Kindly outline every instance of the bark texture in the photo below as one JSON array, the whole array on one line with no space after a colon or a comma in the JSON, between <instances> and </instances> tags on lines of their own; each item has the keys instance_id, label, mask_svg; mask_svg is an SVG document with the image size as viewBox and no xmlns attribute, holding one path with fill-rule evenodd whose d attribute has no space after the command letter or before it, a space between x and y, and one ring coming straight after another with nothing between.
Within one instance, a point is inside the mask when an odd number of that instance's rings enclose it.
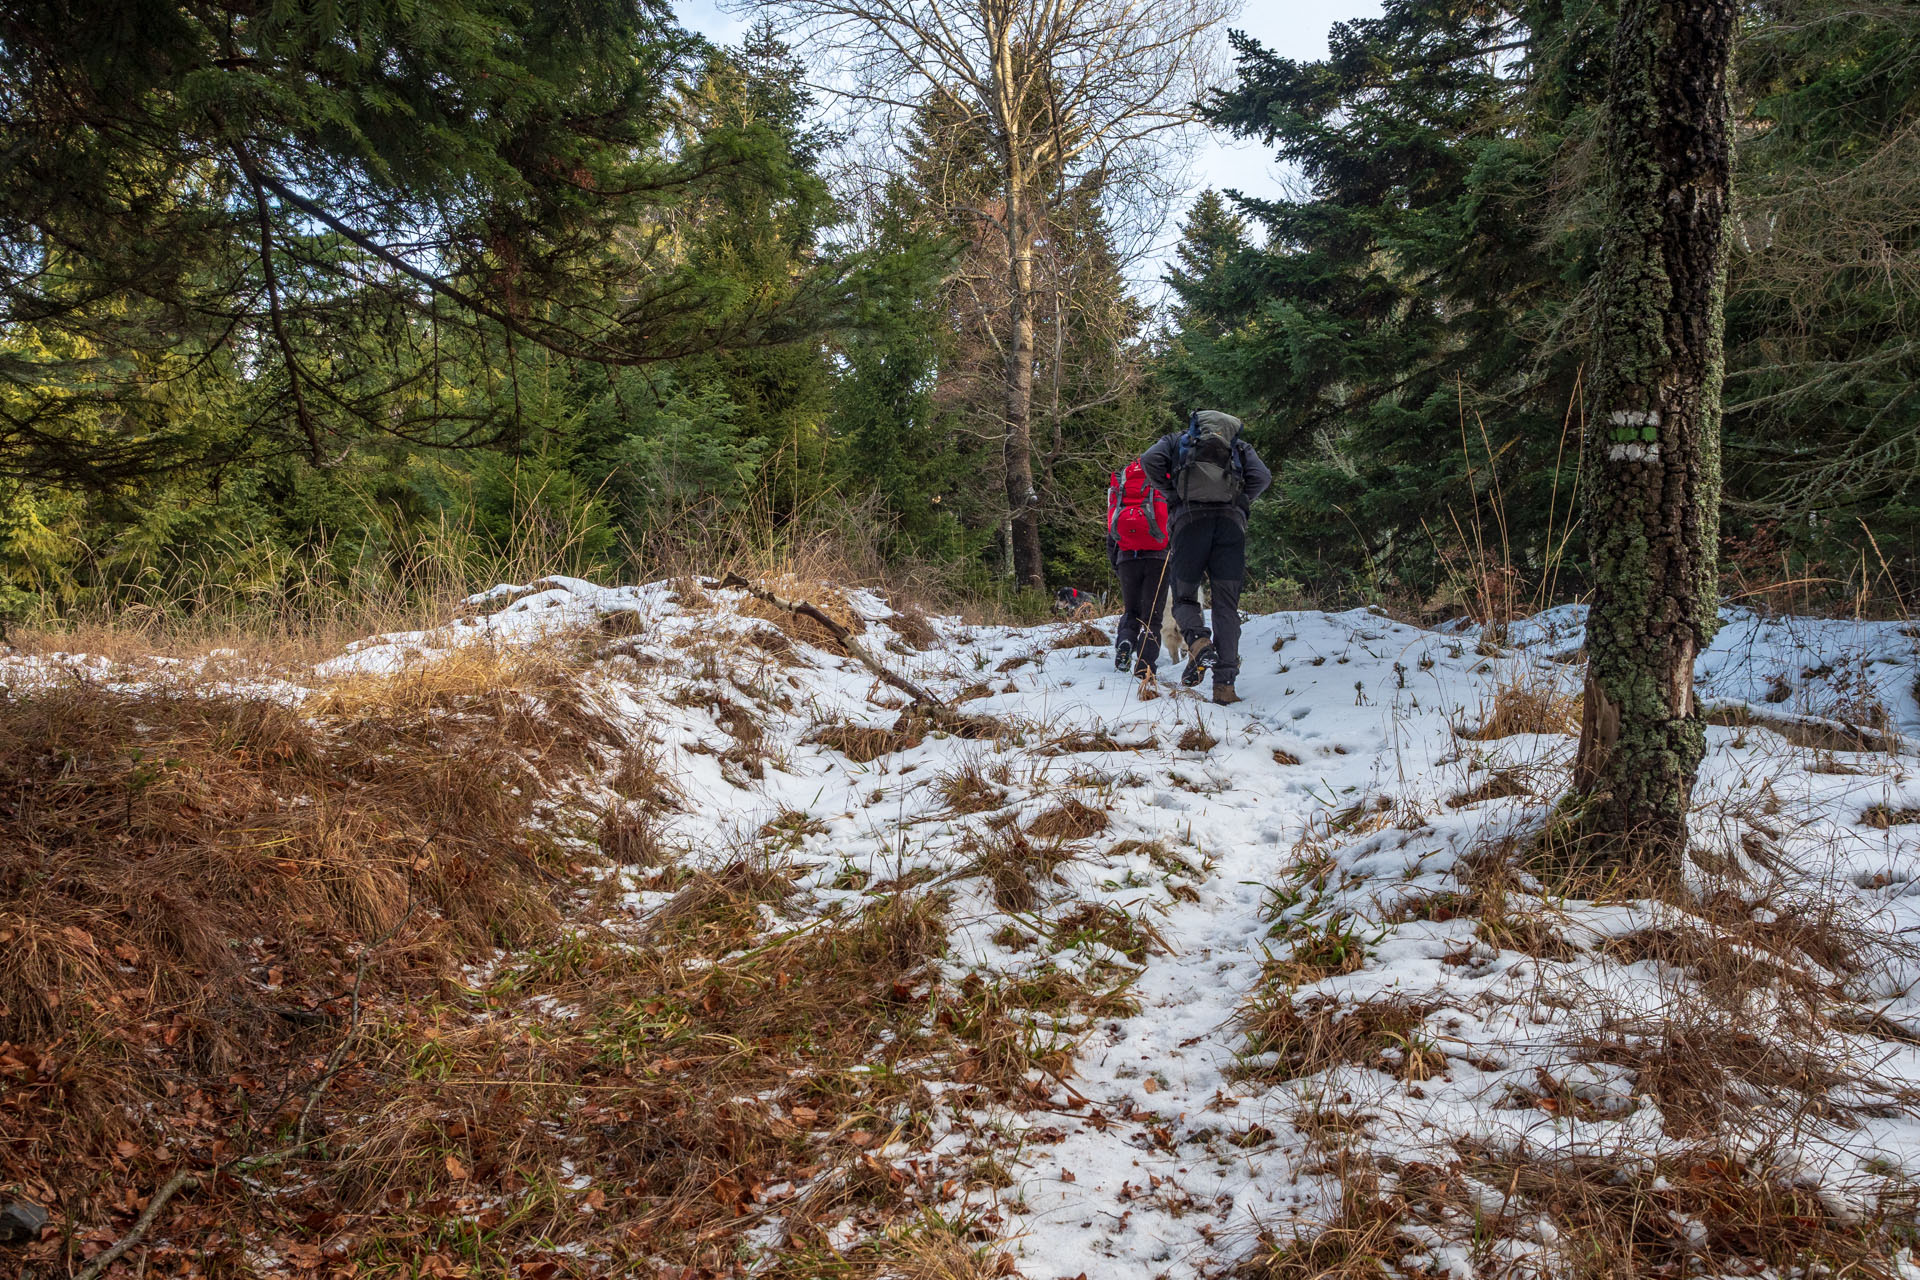
<instances>
[{"instance_id":1,"label":"bark texture","mask_svg":"<svg viewBox=\"0 0 1920 1280\"><path fill-rule=\"evenodd\" d=\"M1031 431L1034 365L1033 232L1022 170L1009 154L1005 222L1007 227L1010 307L1007 345L1005 449L1004 454L1012 565L1015 585L1045 590L1036 493L1033 476Z\"/></svg>"},{"instance_id":2,"label":"bark texture","mask_svg":"<svg viewBox=\"0 0 1920 1280\"><path fill-rule=\"evenodd\" d=\"M1616 36L1608 118L1609 218L1604 236L1593 417L1583 444L1583 480L1594 580L1582 733L1575 771L1582 853L1605 863L1675 868L1686 847L1686 815L1704 747L1704 725L1693 694L1693 662L1716 630L1720 411L1726 219L1731 172L1727 75L1735 22L1734 0L1624 0Z\"/></svg>"}]
</instances>

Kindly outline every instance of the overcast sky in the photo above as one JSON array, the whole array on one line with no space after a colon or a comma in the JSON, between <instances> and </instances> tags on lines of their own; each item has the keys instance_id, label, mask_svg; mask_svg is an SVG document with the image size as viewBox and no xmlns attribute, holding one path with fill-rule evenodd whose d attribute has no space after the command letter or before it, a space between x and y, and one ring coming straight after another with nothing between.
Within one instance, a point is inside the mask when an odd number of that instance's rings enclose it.
<instances>
[{"instance_id":1,"label":"overcast sky","mask_svg":"<svg viewBox=\"0 0 1920 1280\"><path fill-rule=\"evenodd\" d=\"M1326 55L1328 29L1337 21L1379 15L1380 0L1247 0L1241 16L1229 26L1249 33L1274 52L1297 59L1314 59ZM1238 190L1250 196L1273 196L1281 193L1281 176L1262 147L1254 143L1231 143L1212 133L1195 160L1191 186L1194 195L1208 187ZM683 0L674 7L680 22L722 44L737 40L750 21L750 14L723 12L716 0ZM1144 274L1149 279L1158 275L1158 268L1150 266ZM1165 238L1170 239L1175 228L1169 227Z\"/></svg>"}]
</instances>

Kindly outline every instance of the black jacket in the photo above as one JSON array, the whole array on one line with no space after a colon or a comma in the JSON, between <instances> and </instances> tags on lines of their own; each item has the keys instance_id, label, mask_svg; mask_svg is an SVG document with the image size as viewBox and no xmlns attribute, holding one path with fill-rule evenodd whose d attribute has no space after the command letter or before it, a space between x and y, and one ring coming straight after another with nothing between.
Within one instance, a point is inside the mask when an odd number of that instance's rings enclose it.
<instances>
[{"instance_id":1,"label":"black jacket","mask_svg":"<svg viewBox=\"0 0 1920 1280\"><path fill-rule=\"evenodd\" d=\"M1176 432L1164 436L1142 455L1141 462L1149 484L1166 497L1171 513L1171 530L1176 532L1196 519L1208 516L1229 515L1244 529L1251 503L1272 485L1271 472L1244 437L1236 439L1234 445L1245 480L1245 488L1237 501L1230 504L1189 504L1182 502L1175 491L1172 472L1178 458L1179 444L1184 432Z\"/></svg>"}]
</instances>

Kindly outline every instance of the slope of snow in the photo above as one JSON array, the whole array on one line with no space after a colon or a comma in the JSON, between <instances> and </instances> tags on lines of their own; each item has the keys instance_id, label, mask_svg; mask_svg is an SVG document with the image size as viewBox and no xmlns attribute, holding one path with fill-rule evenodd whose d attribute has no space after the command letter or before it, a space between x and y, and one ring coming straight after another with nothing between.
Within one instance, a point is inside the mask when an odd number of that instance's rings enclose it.
<instances>
[{"instance_id":1,"label":"slope of snow","mask_svg":"<svg viewBox=\"0 0 1920 1280\"><path fill-rule=\"evenodd\" d=\"M1069 1079L1036 1078L1033 1108L981 1106L956 1087L935 1148L882 1150L880 1157L995 1155L1016 1181L970 1201L991 1206L1022 1274L1039 1278L1221 1275L1263 1233L1285 1237L1331 1216L1341 1193L1312 1131L1332 1111L1353 1123L1357 1150L1386 1169L1457 1165L1465 1151L1590 1153L1648 1168L1682 1145L1631 1069L1580 1058L1575 1046L1636 1011L1656 1014L1690 998L1686 973L1609 949L1606 942L1675 923L1658 904L1559 902L1522 874L1515 898L1552 918L1565 947L1549 956L1488 942L1468 915L1405 908L1464 890L1466 861L1507 834L1536 830L1563 784L1574 741L1563 732L1469 739L1504 685L1574 695L1583 610L1568 606L1513 625L1504 648L1364 611L1279 613L1247 621L1238 707L1220 708L1164 680L1145 697L1098 646L1055 648L1068 626L1021 629L936 623L941 643L917 652L899 639L879 596L849 593L871 648L907 675L1018 732L988 741L932 730L918 745L861 763L812 739L824 722L891 727L903 699L844 653L803 642L786 654L747 641L773 624L747 615L743 593L711 589L691 603L666 584L613 588L549 578L475 596L473 615L443 628L368 639L315 672L320 680L387 671L469 643L526 644L596 626L630 636L592 668L595 689L661 750L688 803L668 828L694 864L721 865L779 814L807 816L794 850L812 911L861 894L845 885L923 878L953 893L949 976L1008 977L1052 965L1131 987L1140 1012L1069 1029L1079 1052ZM1853 921L1891 937L1920 926L1920 824L1864 820L1920 808L1913 756L1800 749L1767 728L1712 728L1695 821L1700 847L1740 862L1764 830L1765 879L1780 895L1837 894ZM1698 668L1703 701L1919 735L1914 629L1897 624L1774 619L1734 610ZM1406 1048L1436 1054L1430 1074L1371 1064L1275 1083L1264 1079L1235 1020L1290 926L1347 928L1365 945L1358 968L1300 984L1295 1001L1404 1002L1422 1010ZM1774 1115L1757 1109L1741 1138L1844 1207L1870 1173L1920 1177L1920 1134L1902 1093L1920 1079L1914 1046L1834 1028L1833 1052L1860 1068L1862 1108L1844 1124L1808 1122L1783 1141ZM1037 908L1013 920L1034 941L1014 947L967 843L994 823L1026 825L1070 796L1106 815L1105 830L1079 841ZM1160 941L1137 964L1098 941L1049 941L1048 929L1086 903L1145 921ZM1892 966L1844 977L1850 998L1896 1024L1920 1029L1913 974ZM957 815L939 793L942 777L969 765L1000 772L1003 806ZM710 698L747 705L765 732L763 777L726 756L731 740ZM1426 1228L1429 1274L1473 1275L1469 1223ZM1548 1223L1495 1242L1521 1274L1553 1275L1556 1241ZM633 887L626 909L642 917L661 897ZM1584 1104L1574 1112L1539 1102L1557 1087Z\"/></svg>"},{"instance_id":2,"label":"slope of snow","mask_svg":"<svg viewBox=\"0 0 1920 1280\"><path fill-rule=\"evenodd\" d=\"M1920 687L1915 684L1920 666L1920 625L1908 622L1835 619L1761 614L1746 608L1722 608L1720 630L1696 663L1697 692L1706 709L1742 706L1765 713L1796 715L1818 721L1894 730L1907 739L1920 738ZM1537 655L1566 661L1577 656L1584 644L1587 609L1585 605L1563 605L1511 623L1503 637L1506 644Z\"/></svg>"}]
</instances>

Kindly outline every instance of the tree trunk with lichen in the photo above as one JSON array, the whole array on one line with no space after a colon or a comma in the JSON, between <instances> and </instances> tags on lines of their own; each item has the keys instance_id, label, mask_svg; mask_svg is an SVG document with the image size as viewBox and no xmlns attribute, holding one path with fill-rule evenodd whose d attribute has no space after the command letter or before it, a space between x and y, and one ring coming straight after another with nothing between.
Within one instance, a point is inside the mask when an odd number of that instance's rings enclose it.
<instances>
[{"instance_id":1,"label":"tree trunk with lichen","mask_svg":"<svg viewBox=\"0 0 1920 1280\"><path fill-rule=\"evenodd\" d=\"M1735 23L1734 0L1624 0L1615 40L1607 131L1610 195L1600 278L1594 414L1583 447L1583 483L1594 580L1582 731L1574 778L1581 861L1676 871L1686 844L1686 813L1704 749L1704 727L1693 692L1694 660L1715 632L1725 236L1731 164L1727 74Z\"/></svg>"}]
</instances>

